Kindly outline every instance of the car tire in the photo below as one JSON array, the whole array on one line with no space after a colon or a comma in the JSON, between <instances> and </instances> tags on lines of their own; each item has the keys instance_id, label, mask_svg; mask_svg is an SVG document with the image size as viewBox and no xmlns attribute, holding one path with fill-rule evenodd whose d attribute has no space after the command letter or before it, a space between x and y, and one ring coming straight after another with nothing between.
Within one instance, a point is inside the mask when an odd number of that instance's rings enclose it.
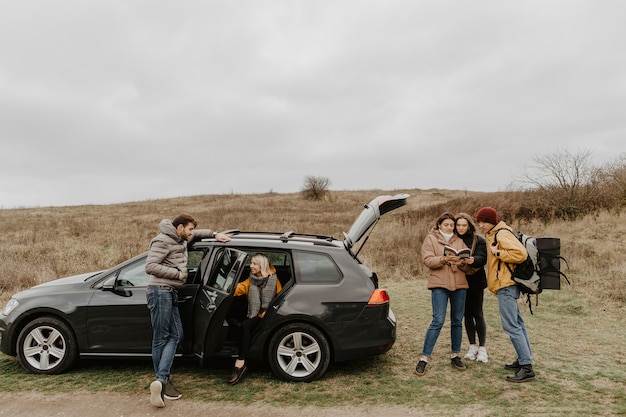
<instances>
[{"instance_id":1,"label":"car tire","mask_svg":"<svg viewBox=\"0 0 626 417\"><path fill-rule=\"evenodd\" d=\"M77 357L77 346L75 338L69 327L61 320L51 317L40 317L27 324L21 332L18 338L17 351L20 363L27 371L37 374L57 374L61 373L73 365Z\"/></svg>"},{"instance_id":2,"label":"car tire","mask_svg":"<svg viewBox=\"0 0 626 417\"><path fill-rule=\"evenodd\" d=\"M317 327L304 323L292 323L278 330L271 338L268 353L268 361L273 373L280 379L291 382L310 382L321 378L328 368L331 356L329 344L326 337Z\"/></svg>"}]
</instances>

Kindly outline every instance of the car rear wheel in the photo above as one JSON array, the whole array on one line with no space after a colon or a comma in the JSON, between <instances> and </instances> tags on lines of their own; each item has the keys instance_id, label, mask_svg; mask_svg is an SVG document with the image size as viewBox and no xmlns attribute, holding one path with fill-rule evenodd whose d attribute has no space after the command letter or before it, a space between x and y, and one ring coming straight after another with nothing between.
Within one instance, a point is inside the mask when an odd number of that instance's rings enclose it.
<instances>
[{"instance_id":1,"label":"car rear wheel","mask_svg":"<svg viewBox=\"0 0 626 417\"><path fill-rule=\"evenodd\" d=\"M40 374L59 374L68 368L75 362L77 350L76 342L72 332L65 323L52 317L42 317L32 321L22 330L18 338L17 352L21 364L28 372Z\"/></svg>"},{"instance_id":2,"label":"car rear wheel","mask_svg":"<svg viewBox=\"0 0 626 417\"><path fill-rule=\"evenodd\" d=\"M302 323L295 323L286 326L275 333L271 339L268 354L269 364L274 374L281 379L292 382L309 382L319 379L326 371L330 362L330 349L328 341L322 332L314 326Z\"/></svg>"}]
</instances>

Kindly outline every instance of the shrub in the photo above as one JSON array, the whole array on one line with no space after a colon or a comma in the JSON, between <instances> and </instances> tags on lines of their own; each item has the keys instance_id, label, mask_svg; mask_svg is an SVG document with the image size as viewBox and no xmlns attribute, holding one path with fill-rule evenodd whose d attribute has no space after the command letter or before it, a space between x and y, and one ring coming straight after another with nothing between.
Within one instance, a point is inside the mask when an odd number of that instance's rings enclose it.
<instances>
[{"instance_id":1,"label":"shrub","mask_svg":"<svg viewBox=\"0 0 626 417\"><path fill-rule=\"evenodd\" d=\"M328 188L330 184L330 180L326 177L306 176L303 188L301 191L302 194L305 199L314 200L322 200L327 198L329 192Z\"/></svg>"}]
</instances>

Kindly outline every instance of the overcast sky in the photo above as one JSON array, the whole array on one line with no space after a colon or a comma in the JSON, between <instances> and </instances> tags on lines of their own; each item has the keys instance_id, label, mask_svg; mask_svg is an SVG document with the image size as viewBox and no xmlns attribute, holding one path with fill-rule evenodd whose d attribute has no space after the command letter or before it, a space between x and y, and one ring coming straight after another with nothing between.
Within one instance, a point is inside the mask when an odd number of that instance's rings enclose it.
<instances>
[{"instance_id":1,"label":"overcast sky","mask_svg":"<svg viewBox=\"0 0 626 417\"><path fill-rule=\"evenodd\" d=\"M307 175L330 178L332 190L434 188L501 191L521 176L537 154L563 149L592 151L594 160L601 164L626 151L626 1L582 0L537 1L301 0L261 1L6 0L0 2L0 208L105 204L190 195L299 192Z\"/></svg>"}]
</instances>

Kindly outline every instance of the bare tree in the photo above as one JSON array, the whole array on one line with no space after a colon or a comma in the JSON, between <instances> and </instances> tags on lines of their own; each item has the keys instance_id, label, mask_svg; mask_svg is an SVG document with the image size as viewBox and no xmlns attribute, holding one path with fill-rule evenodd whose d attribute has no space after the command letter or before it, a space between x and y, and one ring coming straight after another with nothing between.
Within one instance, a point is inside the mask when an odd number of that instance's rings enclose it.
<instances>
[{"instance_id":1,"label":"bare tree","mask_svg":"<svg viewBox=\"0 0 626 417\"><path fill-rule=\"evenodd\" d=\"M327 196L329 192L328 188L331 184L330 180L326 177L306 176L304 181L304 185L301 191L302 194L305 199L316 200L322 200Z\"/></svg>"},{"instance_id":2,"label":"bare tree","mask_svg":"<svg viewBox=\"0 0 626 417\"><path fill-rule=\"evenodd\" d=\"M596 209L600 199L601 187L598 187L600 170L592 164L591 151L585 149L574 153L566 149L543 155L535 156L531 174L524 175L524 182L540 192L540 203L551 209L556 217L572 220Z\"/></svg>"},{"instance_id":3,"label":"bare tree","mask_svg":"<svg viewBox=\"0 0 626 417\"><path fill-rule=\"evenodd\" d=\"M566 149L549 154L541 155L536 155L533 159L534 163L533 168L533 175L526 174L525 178L526 182L540 189L547 189L558 188L562 190L577 190L588 183L595 176L596 168L592 165L591 156L591 151L585 150L573 153Z\"/></svg>"}]
</instances>

